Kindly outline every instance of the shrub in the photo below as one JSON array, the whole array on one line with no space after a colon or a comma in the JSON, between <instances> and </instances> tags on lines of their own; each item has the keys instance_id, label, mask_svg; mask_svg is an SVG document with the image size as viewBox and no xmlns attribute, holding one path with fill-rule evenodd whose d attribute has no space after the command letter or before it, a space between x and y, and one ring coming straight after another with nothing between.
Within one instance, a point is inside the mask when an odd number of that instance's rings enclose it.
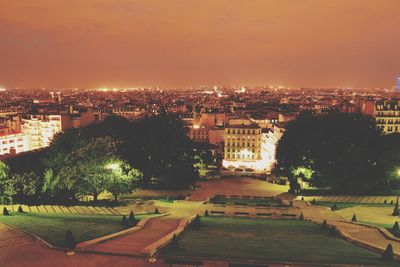
<instances>
[{"instance_id":1,"label":"shrub","mask_svg":"<svg viewBox=\"0 0 400 267\"><path fill-rule=\"evenodd\" d=\"M393 230L395 231L399 231L400 227L399 229L399 225L398 221L396 221L393 226L392 229Z\"/></svg>"},{"instance_id":2,"label":"shrub","mask_svg":"<svg viewBox=\"0 0 400 267\"><path fill-rule=\"evenodd\" d=\"M194 219L191 223L192 228L197 230L198 229L199 229L201 225L200 218L197 214L196 217Z\"/></svg>"},{"instance_id":3,"label":"shrub","mask_svg":"<svg viewBox=\"0 0 400 267\"><path fill-rule=\"evenodd\" d=\"M127 226L128 225L128 221L125 215L123 215L121 223L122 226Z\"/></svg>"},{"instance_id":4,"label":"shrub","mask_svg":"<svg viewBox=\"0 0 400 267\"><path fill-rule=\"evenodd\" d=\"M154 211L154 214L160 214L160 213L157 207L156 207Z\"/></svg>"},{"instance_id":5,"label":"shrub","mask_svg":"<svg viewBox=\"0 0 400 267\"><path fill-rule=\"evenodd\" d=\"M326 230L328 227L327 221L325 220L324 219L321 225L321 229Z\"/></svg>"},{"instance_id":6,"label":"shrub","mask_svg":"<svg viewBox=\"0 0 400 267\"><path fill-rule=\"evenodd\" d=\"M72 233L71 230L68 229L65 234L65 243L66 247L70 249L74 249L76 245L76 242Z\"/></svg>"},{"instance_id":7,"label":"shrub","mask_svg":"<svg viewBox=\"0 0 400 267\"><path fill-rule=\"evenodd\" d=\"M391 244L388 244L388 245L385 251L382 256L382 259L385 261L394 261L394 256L393 249Z\"/></svg>"},{"instance_id":8,"label":"shrub","mask_svg":"<svg viewBox=\"0 0 400 267\"><path fill-rule=\"evenodd\" d=\"M299 217L299 220L303 221L304 220L304 216L302 212Z\"/></svg>"},{"instance_id":9,"label":"shrub","mask_svg":"<svg viewBox=\"0 0 400 267\"><path fill-rule=\"evenodd\" d=\"M18 212L21 213L23 213L24 212L21 206L18 207Z\"/></svg>"},{"instance_id":10,"label":"shrub","mask_svg":"<svg viewBox=\"0 0 400 267\"><path fill-rule=\"evenodd\" d=\"M395 216L399 216L399 199L397 198L396 200L395 207L394 207L392 215Z\"/></svg>"},{"instance_id":11,"label":"shrub","mask_svg":"<svg viewBox=\"0 0 400 267\"><path fill-rule=\"evenodd\" d=\"M352 222L356 222L357 220L356 216L354 213L353 216L351 220Z\"/></svg>"},{"instance_id":12,"label":"shrub","mask_svg":"<svg viewBox=\"0 0 400 267\"><path fill-rule=\"evenodd\" d=\"M338 235L337 229L334 227L329 227L329 234L328 232L329 236L333 237L337 237Z\"/></svg>"},{"instance_id":13,"label":"shrub","mask_svg":"<svg viewBox=\"0 0 400 267\"><path fill-rule=\"evenodd\" d=\"M393 199L392 201L391 199L390 204L393 205L394 203Z\"/></svg>"},{"instance_id":14,"label":"shrub","mask_svg":"<svg viewBox=\"0 0 400 267\"><path fill-rule=\"evenodd\" d=\"M137 224L137 219L135 217L134 213L131 211L129 215L128 222L129 226L133 226Z\"/></svg>"},{"instance_id":15,"label":"shrub","mask_svg":"<svg viewBox=\"0 0 400 267\"><path fill-rule=\"evenodd\" d=\"M177 250L179 249L179 245L178 240L175 234L174 234L171 240L170 245L170 249L173 250Z\"/></svg>"},{"instance_id":16,"label":"shrub","mask_svg":"<svg viewBox=\"0 0 400 267\"><path fill-rule=\"evenodd\" d=\"M331 208L331 211L335 211L339 209L338 208L336 204L335 202Z\"/></svg>"},{"instance_id":17,"label":"shrub","mask_svg":"<svg viewBox=\"0 0 400 267\"><path fill-rule=\"evenodd\" d=\"M311 203L314 205L316 204L316 201L314 197Z\"/></svg>"},{"instance_id":18,"label":"shrub","mask_svg":"<svg viewBox=\"0 0 400 267\"><path fill-rule=\"evenodd\" d=\"M304 197L302 196L301 200L304 201Z\"/></svg>"},{"instance_id":19,"label":"shrub","mask_svg":"<svg viewBox=\"0 0 400 267\"><path fill-rule=\"evenodd\" d=\"M7 216L10 215L9 212L5 206L3 209L3 215Z\"/></svg>"},{"instance_id":20,"label":"shrub","mask_svg":"<svg viewBox=\"0 0 400 267\"><path fill-rule=\"evenodd\" d=\"M384 204L387 204L387 199L385 199L384 202Z\"/></svg>"},{"instance_id":21,"label":"shrub","mask_svg":"<svg viewBox=\"0 0 400 267\"><path fill-rule=\"evenodd\" d=\"M206 218L207 216L208 218L209 214L208 210L205 210L204 215Z\"/></svg>"}]
</instances>

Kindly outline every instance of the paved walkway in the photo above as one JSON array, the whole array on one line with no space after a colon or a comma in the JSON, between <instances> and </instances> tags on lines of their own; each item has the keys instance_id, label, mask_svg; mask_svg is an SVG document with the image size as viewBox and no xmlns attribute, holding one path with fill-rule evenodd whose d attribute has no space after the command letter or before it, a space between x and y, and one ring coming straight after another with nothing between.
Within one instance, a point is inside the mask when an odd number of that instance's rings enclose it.
<instances>
[{"instance_id":1,"label":"paved walkway","mask_svg":"<svg viewBox=\"0 0 400 267\"><path fill-rule=\"evenodd\" d=\"M7 226L0 224L0 267L19 267L23 266L38 267L67 267L71 266L80 267L95 267L104 266L111 267L115 266L128 267L141 267L148 266L161 267L168 266L160 262L149 264L146 259L108 255L90 254L78 253L73 256L67 256L64 251L50 249L41 242L27 235Z\"/></svg>"},{"instance_id":2,"label":"paved walkway","mask_svg":"<svg viewBox=\"0 0 400 267\"><path fill-rule=\"evenodd\" d=\"M118 237L114 239L109 240L91 247L87 248L85 251L106 253L118 255L126 255L137 256L141 255L142 250L149 245L157 241L177 228L182 218L180 217L175 217L167 216L165 217L161 217L150 219L143 228L138 231Z\"/></svg>"}]
</instances>

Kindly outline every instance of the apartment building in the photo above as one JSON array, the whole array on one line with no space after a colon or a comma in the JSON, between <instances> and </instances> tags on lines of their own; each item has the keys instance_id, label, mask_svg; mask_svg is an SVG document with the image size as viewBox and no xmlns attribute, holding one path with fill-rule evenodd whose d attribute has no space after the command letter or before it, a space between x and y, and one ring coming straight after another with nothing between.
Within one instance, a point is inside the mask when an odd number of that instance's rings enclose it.
<instances>
[{"instance_id":1,"label":"apartment building","mask_svg":"<svg viewBox=\"0 0 400 267\"><path fill-rule=\"evenodd\" d=\"M24 152L28 150L27 142L27 138L26 137L23 133L14 131L10 128L0 128L0 155L13 154Z\"/></svg>"}]
</instances>

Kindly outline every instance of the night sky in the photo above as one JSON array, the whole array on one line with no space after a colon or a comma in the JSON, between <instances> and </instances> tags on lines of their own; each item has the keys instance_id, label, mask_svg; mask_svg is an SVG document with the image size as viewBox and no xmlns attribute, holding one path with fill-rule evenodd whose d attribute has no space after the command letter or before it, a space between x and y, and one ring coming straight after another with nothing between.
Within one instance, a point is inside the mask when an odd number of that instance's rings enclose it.
<instances>
[{"instance_id":1,"label":"night sky","mask_svg":"<svg viewBox=\"0 0 400 267\"><path fill-rule=\"evenodd\" d=\"M390 87L395 84L395 78L400 75L400 0L164 0L0 0L0 87L117 87L158 86L175 87L209 85L285 85L291 87Z\"/></svg>"}]
</instances>

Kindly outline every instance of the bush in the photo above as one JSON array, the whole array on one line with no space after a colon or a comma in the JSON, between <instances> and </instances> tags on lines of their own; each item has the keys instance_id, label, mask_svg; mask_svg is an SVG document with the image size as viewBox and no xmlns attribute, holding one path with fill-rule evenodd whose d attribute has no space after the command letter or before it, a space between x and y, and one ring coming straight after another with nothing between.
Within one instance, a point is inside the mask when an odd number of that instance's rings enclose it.
<instances>
[{"instance_id":1,"label":"bush","mask_svg":"<svg viewBox=\"0 0 400 267\"><path fill-rule=\"evenodd\" d=\"M21 213L23 213L24 212L21 206L18 207L18 212Z\"/></svg>"},{"instance_id":2,"label":"bush","mask_svg":"<svg viewBox=\"0 0 400 267\"><path fill-rule=\"evenodd\" d=\"M137 224L137 219L135 217L134 213L131 211L129 215L128 221L128 225L131 226L133 226Z\"/></svg>"},{"instance_id":3,"label":"bush","mask_svg":"<svg viewBox=\"0 0 400 267\"><path fill-rule=\"evenodd\" d=\"M329 227L329 236L333 237L337 237L338 235L337 229L336 228L332 226L333 227Z\"/></svg>"},{"instance_id":4,"label":"bush","mask_svg":"<svg viewBox=\"0 0 400 267\"><path fill-rule=\"evenodd\" d=\"M304 216L302 212L299 217L299 220L303 221L304 220Z\"/></svg>"},{"instance_id":5,"label":"bush","mask_svg":"<svg viewBox=\"0 0 400 267\"><path fill-rule=\"evenodd\" d=\"M178 240L175 234L174 234L171 240L170 245L170 249L173 250L177 250L179 249L179 245Z\"/></svg>"},{"instance_id":6,"label":"bush","mask_svg":"<svg viewBox=\"0 0 400 267\"><path fill-rule=\"evenodd\" d=\"M399 225L398 221L396 221L393 226L392 229L393 230L395 231L399 231L400 227L399 229Z\"/></svg>"},{"instance_id":7,"label":"bush","mask_svg":"<svg viewBox=\"0 0 400 267\"><path fill-rule=\"evenodd\" d=\"M208 210L205 210L204 215L206 218L207 216L208 218L209 214Z\"/></svg>"},{"instance_id":8,"label":"bush","mask_svg":"<svg viewBox=\"0 0 400 267\"><path fill-rule=\"evenodd\" d=\"M65 234L65 243L66 247L70 249L74 249L76 245L76 242L72 233L71 230L68 229Z\"/></svg>"},{"instance_id":9,"label":"bush","mask_svg":"<svg viewBox=\"0 0 400 267\"><path fill-rule=\"evenodd\" d=\"M154 213L155 214L160 214L160 213L157 207L156 206Z\"/></svg>"},{"instance_id":10,"label":"bush","mask_svg":"<svg viewBox=\"0 0 400 267\"><path fill-rule=\"evenodd\" d=\"M128 221L125 215L124 214L121 222L122 227L123 226L127 226L128 225Z\"/></svg>"},{"instance_id":11,"label":"bush","mask_svg":"<svg viewBox=\"0 0 400 267\"><path fill-rule=\"evenodd\" d=\"M311 202L314 206L316 203L316 201L314 197L313 200Z\"/></svg>"},{"instance_id":12,"label":"bush","mask_svg":"<svg viewBox=\"0 0 400 267\"><path fill-rule=\"evenodd\" d=\"M304 201L304 197L302 196L301 200Z\"/></svg>"},{"instance_id":13,"label":"bush","mask_svg":"<svg viewBox=\"0 0 400 267\"><path fill-rule=\"evenodd\" d=\"M3 209L3 215L7 216L10 215L9 212L5 206Z\"/></svg>"},{"instance_id":14,"label":"bush","mask_svg":"<svg viewBox=\"0 0 400 267\"><path fill-rule=\"evenodd\" d=\"M392 215L395 216L399 216L399 199L397 198L396 200L395 207L394 207Z\"/></svg>"},{"instance_id":15,"label":"bush","mask_svg":"<svg viewBox=\"0 0 400 267\"><path fill-rule=\"evenodd\" d=\"M385 251L382 256L382 259L385 261L394 261L394 256L393 249L391 244L388 244L388 245Z\"/></svg>"},{"instance_id":16,"label":"bush","mask_svg":"<svg viewBox=\"0 0 400 267\"><path fill-rule=\"evenodd\" d=\"M331 208L331 211L335 211L339 209L338 208L336 204L335 202Z\"/></svg>"},{"instance_id":17,"label":"bush","mask_svg":"<svg viewBox=\"0 0 400 267\"><path fill-rule=\"evenodd\" d=\"M321 225L321 229L324 230L328 229L328 225L326 220L323 220L322 224Z\"/></svg>"},{"instance_id":18,"label":"bush","mask_svg":"<svg viewBox=\"0 0 400 267\"><path fill-rule=\"evenodd\" d=\"M352 222L356 222L357 220L356 216L354 213L353 216L351 220Z\"/></svg>"},{"instance_id":19,"label":"bush","mask_svg":"<svg viewBox=\"0 0 400 267\"><path fill-rule=\"evenodd\" d=\"M201 224L200 218L197 214L196 217L194 219L191 223L192 228L196 230L200 228Z\"/></svg>"}]
</instances>

